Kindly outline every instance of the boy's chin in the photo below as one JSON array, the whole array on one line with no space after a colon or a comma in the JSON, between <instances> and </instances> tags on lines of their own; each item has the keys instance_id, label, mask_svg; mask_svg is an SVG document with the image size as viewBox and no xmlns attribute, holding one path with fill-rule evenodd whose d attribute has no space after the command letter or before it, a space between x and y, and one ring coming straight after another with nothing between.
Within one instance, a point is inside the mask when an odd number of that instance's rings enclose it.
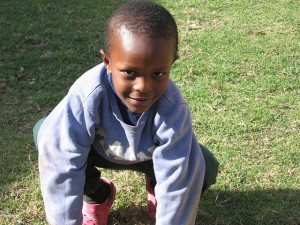
<instances>
[{"instance_id":1,"label":"boy's chin","mask_svg":"<svg viewBox=\"0 0 300 225\"><path fill-rule=\"evenodd\" d=\"M148 111L151 106L152 105L148 106L142 106L144 107L131 105L126 105L129 110L134 113L143 113L147 111Z\"/></svg>"},{"instance_id":2,"label":"boy's chin","mask_svg":"<svg viewBox=\"0 0 300 225\"><path fill-rule=\"evenodd\" d=\"M151 107L143 108L130 107L129 110L134 113L143 113L147 111L149 111L147 110Z\"/></svg>"},{"instance_id":3,"label":"boy's chin","mask_svg":"<svg viewBox=\"0 0 300 225\"><path fill-rule=\"evenodd\" d=\"M132 104L133 101L131 99L129 102L125 102L126 107L132 112L135 113L143 113L149 110L153 104L151 101L151 104L147 104L143 103L139 104Z\"/></svg>"}]
</instances>

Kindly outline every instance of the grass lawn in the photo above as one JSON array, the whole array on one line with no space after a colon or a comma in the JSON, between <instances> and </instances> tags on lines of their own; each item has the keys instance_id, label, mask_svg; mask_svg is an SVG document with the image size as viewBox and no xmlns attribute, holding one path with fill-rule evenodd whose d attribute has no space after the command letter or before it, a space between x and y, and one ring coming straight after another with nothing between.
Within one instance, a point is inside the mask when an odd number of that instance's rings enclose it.
<instances>
[{"instance_id":1,"label":"grass lawn","mask_svg":"<svg viewBox=\"0 0 300 225\"><path fill-rule=\"evenodd\" d=\"M195 0L191 1L183 0L174 1L160 0L174 15L178 23L180 34L180 59L174 65L172 78L178 85L189 103L193 118L195 132L198 140L209 148L220 161L220 171L217 183L202 197L196 224L230 225L235 224L254 225L261 224L300 225L300 30L300 5L298 0L266 0L262 1L228 0L216 1ZM0 11L0 41L1 45L0 60L0 224L46 224L38 177L37 156L32 139L32 128L38 119L48 114L67 92L70 86L81 74L101 61L98 51L101 47L106 18L121 1L104 0L98 1L56 1L34 0L22 1L2 0ZM117 197L111 213L111 224L119 225L130 224L149 224L145 211L146 201L145 183L141 174L125 171L119 172L103 171L104 175L115 182L118 190Z\"/></svg>"}]
</instances>

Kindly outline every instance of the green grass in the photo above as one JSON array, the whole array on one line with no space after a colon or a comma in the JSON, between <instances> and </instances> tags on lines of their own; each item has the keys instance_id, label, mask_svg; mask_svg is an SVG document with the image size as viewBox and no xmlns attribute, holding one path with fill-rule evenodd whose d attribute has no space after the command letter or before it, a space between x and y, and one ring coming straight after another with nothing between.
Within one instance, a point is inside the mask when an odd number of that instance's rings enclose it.
<instances>
[{"instance_id":1,"label":"green grass","mask_svg":"<svg viewBox=\"0 0 300 225\"><path fill-rule=\"evenodd\" d=\"M159 2L170 10L178 22L180 34L180 60L175 63L172 75L189 103L193 118L195 132L200 142L207 146L220 161L220 171L218 181L202 198L196 224L254 224L285 224L296 225L300 224L300 146L299 141L300 131L300 6L297 0L255 1L236 0L208 1L201 0L187 1L181 0L177 1L161 0ZM98 51L101 47L106 18L121 1L56 1L34 0L20 2L3 0L0 9L1 38L0 67L0 224L46 224L39 184L37 164L37 155L34 149L31 132L35 122L49 112L67 92L74 80L87 70L101 61ZM103 171L104 175L110 178L116 183L118 194L111 215L111 224L150 224L145 214L146 198L143 176L137 173L124 171L120 172ZM25 72L20 72L20 67L25 67Z\"/></svg>"}]
</instances>

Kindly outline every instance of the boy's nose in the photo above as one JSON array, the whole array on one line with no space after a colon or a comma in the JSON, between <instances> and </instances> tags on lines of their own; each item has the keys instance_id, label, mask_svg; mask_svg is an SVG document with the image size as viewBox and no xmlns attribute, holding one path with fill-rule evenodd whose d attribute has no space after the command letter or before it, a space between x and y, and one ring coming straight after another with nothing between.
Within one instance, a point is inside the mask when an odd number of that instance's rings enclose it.
<instances>
[{"instance_id":1,"label":"boy's nose","mask_svg":"<svg viewBox=\"0 0 300 225\"><path fill-rule=\"evenodd\" d=\"M152 83L151 79L150 79L146 77L137 77L135 81L135 83L133 87L134 90L141 93L145 93L149 92L152 88Z\"/></svg>"}]
</instances>

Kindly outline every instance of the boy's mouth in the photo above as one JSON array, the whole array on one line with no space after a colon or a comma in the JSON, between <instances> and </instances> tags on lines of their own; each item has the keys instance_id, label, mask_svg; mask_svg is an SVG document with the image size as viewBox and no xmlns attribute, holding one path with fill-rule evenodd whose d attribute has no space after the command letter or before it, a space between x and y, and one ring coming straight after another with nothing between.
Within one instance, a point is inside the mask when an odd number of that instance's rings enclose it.
<instances>
[{"instance_id":1,"label":"boy's mouth","mask_svg":"<svg viewBox=\"0 0 300 225\"><path fill-rule=\"evenodd\" d=\"M143 102L144 101L146 101L150 99L148 98L139 98L129 97L130 99Z\"/></svg>"},{"instance_id":2,"label":"boy's mouth","mask_svg":"<svg viewBox=\"0 0 300 225\"><path fill-rule=\"evenodd\" d=\"M137 105L141 105L148 104L148 102L153 98L139 98L139 97L137 98L133 97L129 97L129 98L132 103L132 104Z\"/></svg>"}]
</instances>

